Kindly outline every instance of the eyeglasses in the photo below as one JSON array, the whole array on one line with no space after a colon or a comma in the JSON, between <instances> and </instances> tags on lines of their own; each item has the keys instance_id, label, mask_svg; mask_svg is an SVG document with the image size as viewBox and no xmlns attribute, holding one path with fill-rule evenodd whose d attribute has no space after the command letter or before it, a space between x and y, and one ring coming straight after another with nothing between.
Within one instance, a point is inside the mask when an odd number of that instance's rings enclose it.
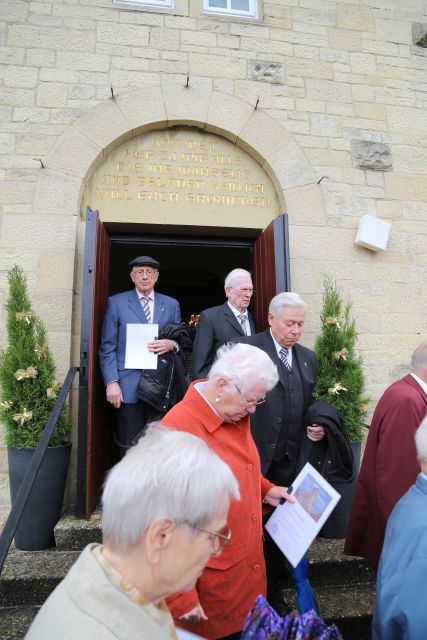
<instances>
[{"instance_id":1,"label":"eyeglasses","mask_svg":"<svg viewBox=\"0 0 427 640\"><path fill-rule=\"evenodd\" d=\"M238 386L237 385L234 381L231 381L244 401L246 402L246 406L249 407L255 407L261 405L266 402L266 398L265 397L257 401L251 401L246 398L242 393Z\"/></svg>"},{"instance_id":2,"label":"eyeglasses","mask_svg":"<svg viewBox=\"0 0 427 640\"><path fill-rule=\"evenodd\" d=\"M239 293L243 295L246 294L251 295L256 291L252 288L241 288L239 289L235 288L235 290Z\"/></svg>"},{"instance_id":3,"label":"eyeglasses","mask_svg":"<svg viewBox=\"0 0 427 640\"><path fill-rule=\"evenodd\" d=\"M227 545L231 538L231 531L228 525L226 525L218 532L216 532L199 527L195 525L189 525L194 529L201 532L207 533L209 536L212 548L212 555L216 556L220 555L224 547Z\"/></svg>"},{"instance_id":4,"label":"eyeglasses","mask_svg":"<svg viewBox=\"0 0 427 640\"><path fill-rule=\"evenodd\" d=\"M146 268L148 269L141 269L133 270L132 273L133 273L138 277L142 277L145 275L147 275L149 277L153 277L157 272L157 270L154 270L150 268Z\"/></svg>"}]
</instances>

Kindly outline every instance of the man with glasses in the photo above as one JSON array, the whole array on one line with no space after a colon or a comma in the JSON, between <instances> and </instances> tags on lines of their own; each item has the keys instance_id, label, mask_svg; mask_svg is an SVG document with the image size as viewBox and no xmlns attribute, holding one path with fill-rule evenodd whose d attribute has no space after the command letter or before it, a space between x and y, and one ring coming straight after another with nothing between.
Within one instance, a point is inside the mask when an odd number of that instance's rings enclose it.
<instances>
[{"instance_id":1,"label":"man with glasses","mask_svg":"<svg viewBox=\"0 0 427 640\"><path fill-rule=\"evenodd\" d=\"M178 323L182 320L178 301L168 296L155 292L154 288L159 276L160 262L148 256L140 256L129 262L130 277L134 285L132 290L117 294L109 298L103 325L99 354L101 370L106 388L106 399L117 411L117 439L121 454L125 453L127 448L133 444L135 438L149 421L159 416L153 416L152 407L138 400L137 392L142 370L125 369L126 341L127 324L144 323L159 324L159 331L168 323ZM159 339L148 343L148 349L159 356L178 348L175 340Z\"/></svg>"},{"instance_id":2,"label":"man with glasses","mask_svg":"<svg viewBox=\"0 0 427 640\"><path fill-rule=\"evenodd\" d=\"M192 363L193 379L201 379L207 376L215 358L217 350L224 344L239 337L255 333L255 325L252 317L248 309L253 293L253 287L251 275L248 271L239 268L233 270L226 276L224 287L227 300L224 304L206 309L200 315L193 350L193 359Z\"/></svg>"}]
</instances>

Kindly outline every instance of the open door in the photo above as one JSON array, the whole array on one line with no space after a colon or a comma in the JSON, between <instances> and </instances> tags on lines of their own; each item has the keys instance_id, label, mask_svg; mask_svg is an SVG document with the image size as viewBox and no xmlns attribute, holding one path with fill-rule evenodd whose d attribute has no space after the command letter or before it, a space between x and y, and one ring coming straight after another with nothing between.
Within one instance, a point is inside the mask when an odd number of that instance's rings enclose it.
<instances>
[{"instance_id":1,"label":"open door","mask_svg":"<svg viewBox=\"0 0 427 640\"><path fill-rule=\"evenodd\" d=\"M282 214L269 224L255 242L253 248L253 257L252 272L255 291L252 309L257 325L257 330L262 332L267 326L268 307L271 300L277 293L291 290L289 256L288 214Z\"/></svg>"},{"instance_id":2,"label":"open door","mask_svg":"<svg viewBox=\"0 0 427 640\"><path fill-rule=\"evenodd\" d=\"M87 212L83 280L80 352L79 411L78 426L77 506L76 516L89 518L98 503L106 468L106 418L107 407L104 387L99 369L97 352L100 339L103 318L107 302L109 289L109 265L110 239L99 219L98 211L93 211L88 207Z\"/></svg>"}]
</instances>

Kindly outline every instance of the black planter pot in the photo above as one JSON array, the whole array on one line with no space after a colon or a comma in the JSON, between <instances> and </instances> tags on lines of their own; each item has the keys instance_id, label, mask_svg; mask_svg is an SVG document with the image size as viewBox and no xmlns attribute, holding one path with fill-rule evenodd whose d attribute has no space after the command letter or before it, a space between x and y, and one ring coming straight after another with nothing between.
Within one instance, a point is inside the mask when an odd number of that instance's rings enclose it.
<instances>
[{"instance_id":1,"label":"black planter pot","mask_svg":"<svg viewBox=\"0 0 427 640\"><path fill-rule=\"evenodd\" d=\"M353 453L353 481L349 483L331 483L335 490L339 492L341 496L340 500L326 522L318 535L322 537L332 539L342 539L346 537L351 508L357 480L360 466L361 448L361 442L352 442L351 445Z\"/></svg>"},{"instance_id":2,"label":"black planter pot","mask_svg":"<svg viewBox=\"0 0 427 640\"><path fill-rule=\"evenodd\" d=\"M61 446L48 447L24 510L14 538L16 548L22 550L39 550L55 546L54 528L61 516L65 488L71 453L71 442ZM8 457L11 500L13 505L21 484L29 465L35 449L8 448Z\"/></svg>"}]
</instances>

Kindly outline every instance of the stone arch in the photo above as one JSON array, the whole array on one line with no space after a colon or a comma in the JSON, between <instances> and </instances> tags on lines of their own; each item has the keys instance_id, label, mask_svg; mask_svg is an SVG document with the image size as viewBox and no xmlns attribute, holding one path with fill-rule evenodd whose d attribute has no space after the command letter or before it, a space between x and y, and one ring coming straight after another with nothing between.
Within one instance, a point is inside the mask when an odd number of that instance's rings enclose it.
<instances>
[{"instance_id":1,"label":"stone arch","mask_svg":"<svg viewBox=\"0 0 427 640\"><path fill-rule=\"evenodd\" d=\"M242 100L213 89L211 80L201 78L193 79L187 89L182 78L176 78L158 86L150 86L120 94L90 110L70 125L60 136L45 161L45 168L40 172L35 194L34 211L36 215L78 215L83 188L88 174L112 148L136 135L150 130L180 125L194 126L223 137L232 142L252 156L263 168L275 186L282 210L289 213L291 223L307 212L307 207L316 212L315 222L323 221L324 211L323 197L314 172L303 152L290 133L279 123L265 113Z\"/></svg>"}]
</instances>

